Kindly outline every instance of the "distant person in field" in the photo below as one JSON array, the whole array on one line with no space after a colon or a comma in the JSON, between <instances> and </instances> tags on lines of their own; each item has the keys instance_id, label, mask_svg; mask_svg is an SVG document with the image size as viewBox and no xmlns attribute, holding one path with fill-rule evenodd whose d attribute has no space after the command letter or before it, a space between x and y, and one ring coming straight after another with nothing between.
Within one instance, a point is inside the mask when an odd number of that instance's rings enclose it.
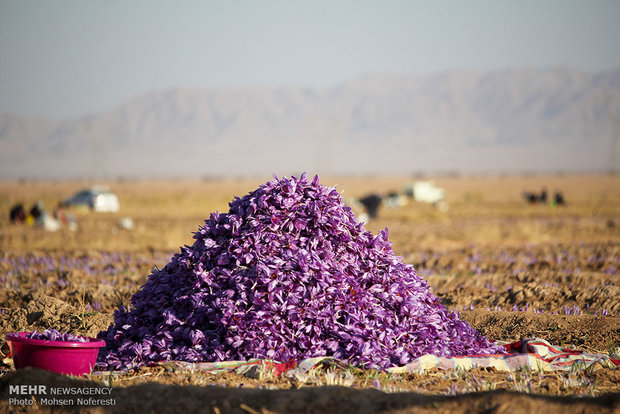
<instances>
[{"instance_id":1,"label":"distant person in field","mask_svg":"<svg viewBox=\"0 0 620 414\"><path fill-rule=\"evenodd\" d=\"M540 194L539 198L539 202L543 204L547 202L547 191L546 187L543 187Z\"/></svg>"},{"instance_id":2,"label":"distant person in field","mask_svg":"<svg viewBox=\"0 0 620 414\"><path fill-rule=\"evenodd\" d=\"M543 187L539 195L533 192L523 192L522 195L525 200L530 204L546 204L548 199L548 196L546 187Z\"/></svg>"},{"instance_id":3,"label":"distant person in field","mask_svg":"<svg viewBox=\"0 0 620 414\"><path fill-rule=\"evenodd\" d=\"M54 210L53 215L54 219L56 219L62 226L66 226L70 231L76 231L78 227L77 219L76 219L75 215L66 212L64 203L59 202Z\"/></svg>"},{"instance_id":4,"label":"distant person in field","mask_svg":"<svg viewBox=\"0 0 620 414\"><path fill-rule=\"evenodd\" d=\"M26 219L26 212L24 207L22 203L18 203L11 208L10 213L10 219L11 223L23 223Z\"/></svg>"},{"instance_id":5,"label":"distant person in field","mask_svg":"<svg viewBox=\"0 0 620 414\"><path fill-rule=\"evenodd\" d=\"M369 218L373 219L377 217L379 208L382 202L382 197L377 194L370 194L360 199L359 201L364 207Z\"/></svg>"},{"instance_id":6,"label":"distant person in field","mask_svg":"<svg viewBox=\"0 0 620 414\"><path fill-rule=\"evenodd\" d=\"M65 214L64 205L62 202L59 202L53 212L53 217L58 220L65 226L68 222L67 215Z\"/></svg>"},{"instance_id":7,"label":"distant person in field","mask_svg":"<svg viewBox=\"0 0 620 414\"><path fill-rule=\"evenodd\" d=\"M44 211L41 203L37 202L31 209L29 213L33 218L34 218L35 222L39 219L44 215Z\"/></svg>"},{"instance_id":8,"label":"distant person in field","mask_svg":"<svg viewBox=\"0 0 620 414\"><path fill-rule=\"evenodd\" d=\"M563 194L560 192L556 192L554 196L553 203L552 201L553 206L564 206L565 204L565 202Z\"/></svg>"}]
</instances>

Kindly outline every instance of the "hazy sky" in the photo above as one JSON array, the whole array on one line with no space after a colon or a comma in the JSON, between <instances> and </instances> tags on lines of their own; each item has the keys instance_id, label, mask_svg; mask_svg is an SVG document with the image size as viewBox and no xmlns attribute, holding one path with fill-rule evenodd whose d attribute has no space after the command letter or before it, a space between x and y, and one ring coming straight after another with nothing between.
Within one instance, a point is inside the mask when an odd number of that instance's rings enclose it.
<instances>
[{"instance_id":1,"label":"hazy sky","mask_svg":"<svg viewBox=\"0 0 620 414\"><path fill-rule=\"evenodd\" d=\"M534 68L566 65L590 71L597 71L620 67L620 1L503 1L499 0L411 1L176 1L52 1L0 0L0 111L59 118L66 118L106 109L148 91L179 86L218 87L257 85L329 86L367 73L386 72L421 74L454 69L485 71L515 66Z\"/></svg>"}]
</instances>

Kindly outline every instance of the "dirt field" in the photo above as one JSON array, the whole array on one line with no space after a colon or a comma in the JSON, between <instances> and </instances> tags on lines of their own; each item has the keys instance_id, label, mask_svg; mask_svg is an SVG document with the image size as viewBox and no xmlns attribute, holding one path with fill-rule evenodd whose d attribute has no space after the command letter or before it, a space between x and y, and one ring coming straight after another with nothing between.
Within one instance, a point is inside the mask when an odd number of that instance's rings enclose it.
<instances>
[{"instance_id":1,"label":"dirt field","mask_svg":"<svg viewBox=\"0 0 620 414\"><path fill-rule=\"evenodd\" d=\"M620 176L515 176L511 177L436 177L433 182L446 190L447 211L440 211L429 205L413 202L396 209L381 207L379 218L366 225L373 233L388 226L394 251L417 269L448 308L460 311L461 317L492 340L510 342L525 337L540 337L555 345L571 346L588 352L612 354L620 351ZM89 184L84 182L47 183L43 182L0 183L0 269L0 336L13 331L53 328L94 337L111 323L113 310L129 301L130 296L144 283L153 266L163 267L180 246L192 243L192 235L213 210L225 211L231 198L248 193L270 177L255 180L131 181L107 183L121 200L121 212L114 214L74 211L80 228L48 233L39 228L9 224L8 211L15 202L22 202L28 207L40 200L50 213L58 201ZM93 374L87 379L99 387L112 386L116 406L67 407L68 411L111 412L268 412L508 412L617 412L620 408L620 370L596 369L549 373L525 371L510 374L489 369L476 369L466 372L432 370L426 374L391 375L373 370L325 371L304 379L278 378L265 371L258 375L208 374L158 366L119 375ZM7 358L0 379L0 409L4 412L52 411L50 407L8 404L10 384L48 384L56 386L88 386L88 382L39 371L13 371ZM322 184L337 185L345 200L373 193L401 192L404 185L413 179L406 177L322 178ZM539 191L544 185L551 196L560 190L567 206L529 205L520 197L523 191ZM132 231L119 227L118 220L130 216L136 225Z\"/></svg>"}]
</instances>

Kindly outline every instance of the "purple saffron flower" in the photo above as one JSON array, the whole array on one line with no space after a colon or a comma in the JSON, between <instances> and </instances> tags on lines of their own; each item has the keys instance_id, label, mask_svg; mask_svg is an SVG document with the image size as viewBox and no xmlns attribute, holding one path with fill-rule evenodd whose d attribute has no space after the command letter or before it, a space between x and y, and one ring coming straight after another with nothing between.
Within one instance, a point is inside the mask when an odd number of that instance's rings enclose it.
<instances>
[{"instance_id":1,"label":"purple saffron flower","mask_svg":"<svg viewBox=\"0 0 620 414\"><path fill-rule=\"evenodd\" d=\"M25 337L29 339L34 339L55 341L70 342L89 342L86 338L68 333L62 333L54 329L49 329L42 332L37 332L36 330L32 332L27 334ZM7 334L7 339L11 339L14 335L16 336L19 334L13 334L9 333L11 334Z\"/></svg>"},{"instance_id":2,"label":"purple saffron flower","mask_svg":"<svg viewBox=\"0 0 620 414\"><path fill-rule=\"evenodd\" d=\"M417 275L413 267L394 254L385 229L375 236L366 230L335 189L320 185L317 176L310 180L304 174L299 178L276 178L243 197L232 200L228 213L214 213L194 235L194 243L181 249L162 270L154 268L145 285L131 298L131 310L122 307L115 312L113 325L99 335L106 340L107 347L100 355L100 364L110 369L131 368L154 362L170 360L213 361L265 358L287 361L319 356L332 356L364 367L381 368L404 364L423 354L431 353L440 356L503 352L501 347L488 341L454 313L447 310L429 290L427 282Z\"/></svg>"}]
</instances>

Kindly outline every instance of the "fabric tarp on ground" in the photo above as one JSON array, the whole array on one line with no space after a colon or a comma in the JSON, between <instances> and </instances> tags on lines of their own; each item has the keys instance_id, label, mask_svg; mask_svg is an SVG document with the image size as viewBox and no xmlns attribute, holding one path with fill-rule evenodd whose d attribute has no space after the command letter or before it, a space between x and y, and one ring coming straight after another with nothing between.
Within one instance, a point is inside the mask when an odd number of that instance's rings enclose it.
<instances>
[{"instance_id":1,"label":"fabric tarp on ground","mask_svg":"<svg viewBox=\"0 0 620 414\"><path fill-rule=\"evenodd\" d=\"M468 370L481 367L489 367L508 372L523 369L546 372L576 369L597 368L619 369L620 365L620 360L613 359L608 355L591 353L555 346L540 338L529 338L504 345L507 354L462 356L454 357L438 357L434 355L424 355L403 366L389 368L387 372L396 373L423 372L432 368L445 369ZM264 369L271 370L276 377L284 374L292 377L305 374L317 368L325 365L345 368L349 366L346 362L329 357L315 357L296 362L281 362L264 359L252 359L245 361L231 361L192 363L181 361L169 361L161 364L171 367L215 373L226 372L234 372L244 375L253 370Z\"/></svg>"}]
</instances>

